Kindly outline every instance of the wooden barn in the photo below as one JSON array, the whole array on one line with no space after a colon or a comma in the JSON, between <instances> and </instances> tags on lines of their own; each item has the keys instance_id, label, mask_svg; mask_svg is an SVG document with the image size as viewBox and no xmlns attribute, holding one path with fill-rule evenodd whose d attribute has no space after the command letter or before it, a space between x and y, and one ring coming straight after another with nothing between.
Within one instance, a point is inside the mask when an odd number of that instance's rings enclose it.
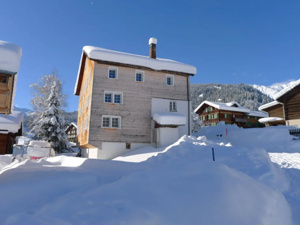
<instances>
[{"instance_id":1,"label":"wooden barn","mask_svg":"<svg viewBox=\"0 0 300 225\"><path fill-rule=\"evenodd\" d=\"M12 113L13 106L14 100L14 96L16 87L17 75L20 65L20 61L22 53L22 49L18 46L14 44L2 41L0 41L0 114L4 114L6 115Z\"/></svg>"},{"instance_id":2,"label":"wooden barn","mask_svg":"<svg viewBox=\"0 0 300 225\"><path fill-rule=\"evenodd\" d=\"M285 125L285 122L283 108L283 104L276 101L274 101L269 103L268 103L259 107L259 110L262 111L267 112L269 115L269 117L259 119L260 122L265 124L266 126L267 127L272 126Z\"/></svg>"},{"instance_id":3,"label":"wooden barn","mask_svg":"<svg viewBox=\"0 0 300 225\"><path fill-rule=\"evenodd\" d=\"M15 138L18 136L22 136L22 132L23 130L22 126L23 122L23 113L15 111L12 112L12 113L6 116L4 115L0 115L0 155L5 154L12 154L13 148L14 143L15 145Z\"/></svg>"},{"instance_id":4,"label":"wooden barn","mask_svg":"<svg viewBox=\"0 0 300 225\"><path fill-rule=\"evenodd\" d=\"M259 108L260 111L264 111L269 113L269 117L259 121L264 123L268 126L284 125L291 126L299 128L300 126L300 79L278 93L274 97L275 101L269 103L264 105Z\"/></svg>"},{"instance_id":5,"label":"wooden barn","mask_svg":"<svg viewBox=\"0 0 300 225\"><path fill-rule=\"evenodd\" d=\"M238 103L234 102L225 103L217 102L204 101L193 111L199 115L200 120L207 126L216 126L220 121L224 121L226 125L227 124L235 124L240 127L247 128L260 127L264 127L264 125L258 121L261 117L262 118L269 116L265 113L256 111L252 111L239 105Z\"/></svg>"}]
</instances>

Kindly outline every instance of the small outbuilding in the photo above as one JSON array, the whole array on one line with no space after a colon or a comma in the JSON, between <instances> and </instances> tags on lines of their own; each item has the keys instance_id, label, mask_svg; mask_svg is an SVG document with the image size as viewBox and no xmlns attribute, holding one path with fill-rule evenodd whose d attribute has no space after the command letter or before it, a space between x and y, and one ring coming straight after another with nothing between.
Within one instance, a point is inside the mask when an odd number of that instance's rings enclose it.
<instances>
[{"instance_id":1,"label":"small outbuilding","mask_svg":"<svg viewBox=\"0 0 300 225\"><path fill-rule=\"evenodd\" d=\"M77 124L72 122L65 130L66 135L67 133L68 141L71 142L72 142L76 144L78 143L77 134Z\"/></svg>"}]
</instances>

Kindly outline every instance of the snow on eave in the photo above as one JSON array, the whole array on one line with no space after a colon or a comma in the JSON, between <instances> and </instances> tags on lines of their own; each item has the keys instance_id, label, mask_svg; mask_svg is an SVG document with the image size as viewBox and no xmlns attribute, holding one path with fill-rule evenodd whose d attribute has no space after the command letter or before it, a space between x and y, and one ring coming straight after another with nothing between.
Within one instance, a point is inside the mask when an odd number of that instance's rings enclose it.
<instances>
[{"instance_id":1,"label":"snow on eave","mask_svg":"<svg viewBox=\"0 0 300 225\"><path fill-rule=\"evenodd\" d=\"M157 122L158 124L163 125L174 125L178 126L181 125L185 125L187 121L186 116L183 115L175 112L158 112L160 113L155 113L153 116L153 120Z\"/></svg>"},{"instance_id":2,"label":"snow on eave","mask_svg":"<svg viewBox=\"0 0 300 225\"><path fill-rule=\"evenodd\" d=\"M140 66L158 71L166 71L184 73L192 75L195 75L197 71L196 67L186 64L171 60L167 59L162 59L158 58L154 59L147 56L136 55L128 53L120 52L106 49L92 46L83 46L82 54L79 66L74 92L75 96L79 94L77 88L78 90L79 81L81 73L81 68L83 61L83 56L86 55L89 59L96 60L100 60L110 62L125 64L131 65Z\"/></svg>"},{"instance_id":3,"label":"snow on eave","mask_svg":"<svg viewBox=\"0 0 300 225\"><path fill-rule=\"evenodd\" d=\"M238 103L234 102L224 103L217 102L203 101L194 111L195 113L205 104L212 106L220 110L225 110L230 111L241 112L250 113L250 110L246 108L240 106ZM233 107L230 105L233 105L236 104L240 107Z\"/></svg>"},{"instance_id":4,"label":"snow on eave","mask_svg":"<svg viewBox=\"0 0 300 225\"><path fill-rule=\"evenodd\" d=\"M284 121L284 119L283 118L275 117L265 117L267 118L263 118L259 119L259 122L262 123L272 122L279 121Z\"/></svg>"},{"instance_id":5,"label":"snow on eave","mask_svg":"<svg viewBox=\"0 0 300 225\"><path fill-rule=\"evenodd\" d=\"M248 115L250 116L261 117L265 118L269 116L268 113L257 111L251 111Z\"/></svg>"},{"instance_id":6,"label":"snow on eave","mask_svg":"<svg viewBox=\"0 0 300 225\"><path fill-rule=\"evenodd\" d=\"M266 109L279 104L282 104L276 101L271 101L273 102L270 102L259 107L258 110L260 111L264 111L264 109Z\"/></svg>"},{"instance_id":7,"label":"snow on eave","mask_svg":"<svg viewBox=\"0 0 300 225\"><path fill-rule=\"evenodd\" d=\"M19 46L12 43L7 42L3 41L0 40L0 73L11 74L16 74L19 70L20 66L20 62L22 55L22 50Z\"/></svg>"},{"instance_id":8,"label":"snow on eave","mask_svg":"<svg viewBox=\"0 0 300 225\"><path fill-rule=\"evenodd\" d=\"M0 130L2 130L6 131L6 130L10 133L17 133L20 128L23 121L23 113L18 111L11 111L13 112L5 117L5 115L0 115Z\"/></svg>"},{"instance_id":9,"label":"snow on eave","mask_svg":"<svg viewBox=\"0 0 300 225\"><path fill-rule=\"evenodd\" d=\"M296 81L284 89L280 91L280 92L275 95L274 94L274 99L277 100L284 95L299 85L300 85L300 79Z\"/></svg>"}]
</instances>

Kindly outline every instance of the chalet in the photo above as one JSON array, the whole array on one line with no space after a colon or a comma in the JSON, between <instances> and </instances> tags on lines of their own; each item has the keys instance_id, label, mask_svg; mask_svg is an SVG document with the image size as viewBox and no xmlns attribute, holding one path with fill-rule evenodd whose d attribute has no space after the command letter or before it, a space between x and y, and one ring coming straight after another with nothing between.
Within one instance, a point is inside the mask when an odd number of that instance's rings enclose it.
<instances>
[{"instance_id":1,"label":"chalet","mask_svg":"<svg viewBox=\"0 0 300 225\"><path fill-rule=\"evenodd\" d=\"M22 49L18 46L14 44L8 42L0 41L0 114L4 114L6 115L12 113L13 106L14 102L14 98L16 87L17 75L20 65L20 61L22 53Z\"/></svg>"},{"instance_id":2,"label":"chalet","mask_svg":"<svg viewBox=\"0 0 300 225\"><path fill-rule=\"evenodd\" d=\"M156 50L157 42L156 38L150 38L149 43L150 48L149 57L114 51L96 47L88 46L83 47L74 94L79 96L78 121L78 141L81 148L83 157L103 159L111 159L124 154L129 151L145 146L159 146L171 144L184 134L190 134L190 103L189 94L190 76L196 75L196 67L170 60L156 58Z\"/></svg>"},{"instance_id":3,"label":"chalet","mask_svg":"<svg viewBox=\"0 0 300 225\"><path fill-rule=\"evenodd\" d=\"M255 111L251 111L248 109L241 106L237 102L224 103L216 102L204 101L193 111L198 114L200 118L206 126L217 126L218 122L223 121L227 124L235 124L240 127L246 128L259 127L263 127L264 125L258 121L261 117L262 118L269 116L265 113Z\"/></svg>"},{"instance_id":4,"label":"chalet","mask_svg":"<svg viewBox=\"0 0 300 225\"><path fill-rule=\"evenodd\" d=\"M23 124L23 114L20 112L13 111L12 113L6 116L4 115L0 115L0 155L5 154L12 154L13 146L14 143L15 145L15 140L17 136L22 136L23 127L22 122Z\"/></svg>"},{"instance_id":5,"label":"chalet","mask_svg":"<svg viewBox=\"0 0 300 225\"><path fill-rule=\"evenodd\" d=\"M262 111L267 112L269 115L269 117L259 119L259 122L263 123L267 126L266 127L272 126L285 125L285 122L283 110L283 104L276 101L274 101L269 103L268 103L259 107L259 110Z\"/></svg>"},{"instance_id":6,"label":"chalet","mask_svg":"<svg viewBox=\"0 0 300 225\"><path fill-rule=\"evenodd\" d=\"M68 141L71 142L78 144L77 143L77 125L76 123L72 123L65 129L66 135L67 133Z\"/></svg>"},{"instance_id":7,"label":"chalet","mask_svg":"<svg viewBox=\"0 0 300 225\"><path fill-rule=\"evenodd\" d=\"M259 110L264 111L273 110L273 114L270 114L270 118L267 118L267 121L261 121L264 122L268 123L271 125L278 123L281 121L281 124L284 124L288 126L300 127L300 79L296 81L291 85L281 91L274 96L275 101L262 106ZM272 120L276 120L277 121L272 121ZM283 120L278 120L281 119Z\"/></svg>"}]
</instances>

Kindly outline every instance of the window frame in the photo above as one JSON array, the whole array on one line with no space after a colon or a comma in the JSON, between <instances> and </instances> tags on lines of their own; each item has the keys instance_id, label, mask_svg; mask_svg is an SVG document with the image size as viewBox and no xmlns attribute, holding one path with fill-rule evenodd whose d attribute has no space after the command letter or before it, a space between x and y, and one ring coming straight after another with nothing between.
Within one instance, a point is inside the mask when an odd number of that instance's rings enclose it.
<instances>
[{"instance_id":1,"label":"window frame","mask_svg":"<svg viewBox=\"0 0 300 225\"><path fill-rule=\"evenodd\" d=\"M116 67L108 67L108 78L111 79L118 79L118 68ZM115 78L111 78L110 75L110 70L115 70L116 71L115 76Z\"/></svg>"},{"instance_id":2,"label":"window frame","mask_svg":"<svg viewBox=\"0 0 300 225\"><path fill-rule=\"evenodd\" d=\"M88 116L87 116L84 121L84 129L87 130L88 126Z\"/></svg>"},{"instance_id":3,"label":"window frame","mask_svg":"<svg viewBox=\"0 0 300 225\"><path fill-rule=\"evenodd\" d=\"M113 129L121 129L121 116L106 115L102 115L101 120L101 126L102 128ZM112 120L113 118L117 118L118 120L118 127L112 127ZM104 127L103 124L103 119L105 118L109 118L109 125L108 127Z\"/></svg>"},{"instance_id":4,"label":"window frame","mask_svg":"<svg viewBox=\"0 0 300 225\"><path fill-rule=\"evenodd\" d=\"M145 81L145 72L140 70L136 70L135 73L135 82L140 83L144 83ZM137 74L140 73L142 75L141 79L142 77L142 81L137 81L137 78L136 80L137 76L136 78Z\"/></svg>"},{"instance_id":5,"label":"window frame","mask_svg":"<svg viewBox=\"0 0 300 225\"><path fill-rule=\"evenodd\" d=\"M104 92L104 103L113 104L123 104L123 99L124 95L123 92L106 91L104 91ZM105 100L106 94L110 94L112 95L111 98L111 102L106 102L106 98ZM116 103L115 100L115 95L121 95L120 103Z\"/></svg>"},{"instance_id":6,"label":"window frame","mask_svg":"<svg viewBox=\"0 0 300 225\"><path fill-rule=\"evenodd\" d=\"M169 101L169 112L177 112L177 102L175 101ZM175 108L173 111L173 105L174 107L173 103L175 103ZM172 107L172 111L171 109Z\"/></svg>"},{"instance_id":7,"label":"window frame","mask_svg":"<svg viewBox=\"0 0 300 225\"><path fill-rule=\"evenodd\" d=\"M166 77L166 85L169 86L174 86L175 82L174 75L171 75L167 74ZM168 81L168 78L171 78L171 84L169 85L167 81Z\"/></svg>"},{"instance_id":8,"label":"window frame","mask_svg":"<svg viewBox=\"0 0 300 225\"><path fill-rule=\"evenodd\" d=\"M89 104L89 95L87 95L86 102L86 108L88 108Z\"/></svg>"}]
</instances>

